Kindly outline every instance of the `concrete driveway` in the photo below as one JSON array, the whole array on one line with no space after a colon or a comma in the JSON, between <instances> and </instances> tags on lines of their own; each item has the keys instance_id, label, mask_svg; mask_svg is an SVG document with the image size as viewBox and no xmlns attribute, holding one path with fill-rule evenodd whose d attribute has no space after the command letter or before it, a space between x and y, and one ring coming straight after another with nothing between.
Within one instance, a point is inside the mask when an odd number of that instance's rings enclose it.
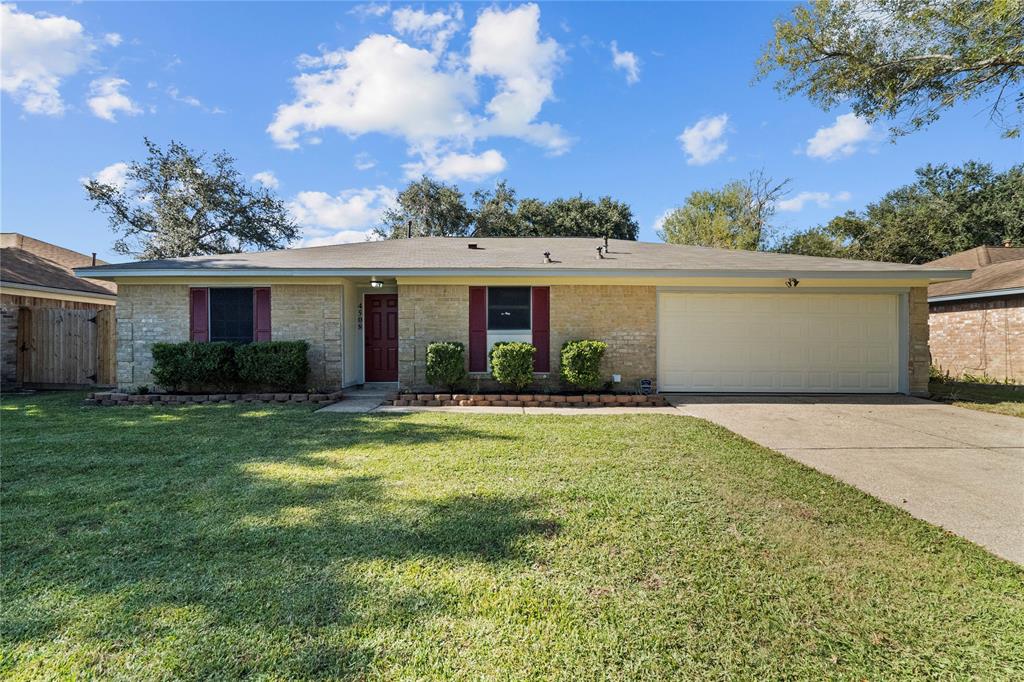
<instances>
[{"instance_id":1,"label":"concrete driveway","mask_svg":"<svg viewBox=\"0 0 1024 682\"><path fill-rule=\"evenodd\" d=\"M1024 564L1024 419L981 412L903 396L686 396L674 396L669 400L685 414L707 419L901 508L915 516L952 531L1013 562Z\"/></svg>"}]
</instances>

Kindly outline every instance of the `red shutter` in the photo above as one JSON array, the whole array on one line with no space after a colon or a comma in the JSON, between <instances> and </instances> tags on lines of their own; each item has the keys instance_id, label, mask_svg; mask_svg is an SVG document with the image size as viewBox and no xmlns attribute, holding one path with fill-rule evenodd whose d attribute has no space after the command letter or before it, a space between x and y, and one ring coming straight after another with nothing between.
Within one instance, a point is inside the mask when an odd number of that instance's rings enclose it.
<instances>
[{"instance_id":1,"label":"red shutter","mask_svg":"<svg viewBox=\"0 0 1024 682\"><path fill-rule=\"evenodd\" d=\"M254 288L253 292L254 300L253 311L254 309L254 341L271 341L271 290L268 286L263 288Z\"/></svg>"},{"instance_id":2,"label":"red shutter","mask_svg":"<svg viewBox=\"0 0 1024 682\"><path fill-rule=\"evenodd\" d=\"M485 372L487 368L487 292L486 287L470 286L469 291L469 372Z\"/></svg>"},{"instance_id":3,"label":"red shutter","mask_svg":"<svg viewBox=\"0 0 1024 682\"><path fill-rule=\"evenodd\" d=\"M550 300L549 287L532 287L532 320L533 344L537 349L534 364L535 372L550 372Z\"/></svg>"},{"instance_id":4,"label":"red shutter","mask_svg":"<svg viewBox=\"0 0 1024 682\"><path fill-rule=\"evenodd\" d=\"M209 339L209 290L206 288L190 288L190 340L194 342L207 342Z\"/></svg>"}]
</instances>

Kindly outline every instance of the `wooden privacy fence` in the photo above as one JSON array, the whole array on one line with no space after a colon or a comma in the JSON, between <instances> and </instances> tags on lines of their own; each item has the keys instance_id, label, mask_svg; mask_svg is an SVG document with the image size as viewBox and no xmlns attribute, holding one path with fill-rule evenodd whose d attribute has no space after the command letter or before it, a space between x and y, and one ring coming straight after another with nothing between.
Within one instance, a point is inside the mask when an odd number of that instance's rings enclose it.
<instances>
[{"instance_id":1,"label":"wooden privacy fence","mask_svg":"<svg viewBox=\"0 0 1024 682\"><path fill-rule=\"evenodd\" d=\"M18 380L23 384L43 384L61 386L111 385L116 383L115 332L114 308L82 310L26 306L20 308L18 324Z\"/></svg>"}]
</instances>

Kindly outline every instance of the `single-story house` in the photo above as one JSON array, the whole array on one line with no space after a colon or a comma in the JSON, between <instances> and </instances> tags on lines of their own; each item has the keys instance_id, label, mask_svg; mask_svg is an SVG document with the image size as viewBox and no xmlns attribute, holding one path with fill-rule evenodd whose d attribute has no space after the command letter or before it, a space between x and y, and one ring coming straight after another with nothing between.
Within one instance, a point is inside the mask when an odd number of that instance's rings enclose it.
<instances>
[{"instance_id":1,"label":"single-story house","mask_svg":"<svg viewBox=\"0 0 1024 682\"><path fill-rule=\"evenodd\" d=\"M116 300L116 285L108 281L85 279L75 276L74 267L105 264L103 260L15 232L0 233L0 386L6 388L22 384L57 385L88 385L104 382L103 370L109 366L109 382L113 382L113 360L105 364L99 356L109 350L113 354L113 324L109 329L109 344L100 343L95 330L78 324L78 319L95 320L97 312L112 311ZM76 334L81 328L87 330L85 335ZM87 350L91 354L87 359L83 355Z\"/></svg>"},{"instance_id":2,"label":"single-story house","mask_svg":"<svg viewBox=\"0 0 1024 682\"><path fill-rule=\"evenodd\" d=\"M537 348L535 368L538 387L557 388L560 346L566 341L587 338L608 342L604 367L614 388L632 392L646 379L660 392L755 392L926 393L929 367L927 287L933 283L969 277L969 270L612 240L581 238L413 238L283 250L126 263L77 269L79 275L117 282L118 384L123 389L152 384L150 344L158 341L300 339L310 342L311 384L323 388L392 381L405 389L426 389L425 348L432 341L464 342L471 377L486 377L488 347L503 340L531 341Z\"/></svg>"},{"instance_id":3,"label":"single-story house","mask_svg":"<svg viewBox=\"0 0 1024 682\"><path fill-rule=\"evenodd\" d=\"M957 378L967 374L1024 383L1024 248L981 246L928 263L932 267L973 269L971 278L932 284L928 292L930 339L932 362L937 368Z\"/></svg>"}]
</instances>

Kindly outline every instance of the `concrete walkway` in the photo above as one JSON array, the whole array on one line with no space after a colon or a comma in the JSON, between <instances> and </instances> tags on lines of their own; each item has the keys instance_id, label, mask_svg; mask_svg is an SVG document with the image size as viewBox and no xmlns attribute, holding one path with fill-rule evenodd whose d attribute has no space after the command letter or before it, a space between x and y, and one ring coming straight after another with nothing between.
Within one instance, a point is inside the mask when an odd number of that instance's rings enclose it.
<instances>
[{"instance_id":1,"label":"concrete walkway","mask_svg":"<svg viewBox=\"0 0 1024 682\"><path fill-rule=\"evenodd\" d=\"M341 401L334 403L316 411L318 413L366 413L372 411L383 403L385 399L394 393L397 385L391 384L364 384L364 385L344 389L344 397Z\"/></svg>"},{"instance_id":2,"label":"concrete walkway","mask_svg":"<svg viewBox=\"0 0 1024 682\"><path fill-rule=\"evenodd\" d=\"M1024 419L976 411L903 396L747 396L672 396L669 401L683 414L710 420L749 439L850 484L874 496L966 538L1011 561L1024 564Z\"/></svg>"}]
</instances>

